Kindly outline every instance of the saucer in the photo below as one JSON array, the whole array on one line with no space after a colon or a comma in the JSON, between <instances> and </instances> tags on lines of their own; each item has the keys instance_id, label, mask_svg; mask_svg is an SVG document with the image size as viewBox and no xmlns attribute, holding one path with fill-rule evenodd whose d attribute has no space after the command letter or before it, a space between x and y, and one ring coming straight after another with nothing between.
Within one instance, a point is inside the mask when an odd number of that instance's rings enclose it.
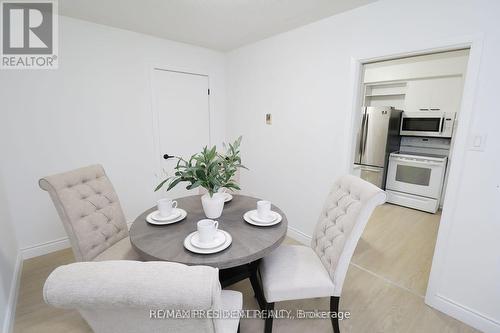
<instances>
[{"instance_id":1,"label":"saucer","mask_svg":"<svg viewBox=\"0 0 500 333\"><path fill-rule=\"evenodd\" d=\"M191 243L191 239L196 233L197 235L197 231L195 231L189 234L185 239L183 244L186 249L194 253L203 254L210 254L217 253L224 250L230 246L232 242L232 238L230 234L223 230L218 230L225 235L225 242L221 245L213 248L207 249L199 248L195 246Z\"/></svg>"},{"instance_id":2,"label":"saucer","mask_svg":"<svg viewBox=\"0 0 500 333\"><path fill-rule=\"evenodd\" d=\"M187 216L187 212L184 210L180 208L179 208L174 209L180 211L180 214L177 218L165 221L158 221L152 218L153 214L157 211L151 213L146 217L146 221L151 224L156 225L160 225L158 226L172 224L178 222L182 220Z\"/></svg>"},{"instance_id":3,"label":"saucer","mask_svg":"<svg viewBox=\"0 0 500 333\"><path fill-rule=\"evenodd\" d=\"M224 202L226 203L232 200L233 198L233 196L229 193L225 192L227 193L223 193L224 195Z\"/></svg>"},{"instance_id":4,"label":"saucer","mask_svg":"<svg viewBox=\"0 0 500 333\"><path fill-rule=\"evenodd\" d=\"M267 218L262 218L258 216L258 214L257 210L251 210L253 211L249 211L249 217L254 221L260 223L270 223L277 219L277 217L273 211L270 212L270 216Z\"/></svg>"},{"instance_id":5,"label":"saucer","mask_svg":"<svg viewBox=\"0 0 500 333\"><path fill-rule=\"evenodd\" d=\"M270 222L259 222L252 219L252 212L256 212L254 209L253 211L249 211L247 212L243 215L243 219L248 223L257 226L263 226L263 227L276 225L282 221L282 216L278 213L273 211L270 213L272 213L274 217L272 221Z\"/></svg>"},{"instance_id":6,"label":"saucer","mask_svg":"<svg viewBox=\"0 0 500 333\"><path fill-rule=\"evenodd\" d=\"M156 221L163 222L172 220L178 218L181 214L181 213L180 209L174 208L169 216L164 217L160 215L160 213L158 210L152 213L151 218Z\"/></svg>"},{"instance_id":7,"label":"saucer","mask_svg":"<svg viewBox=\"0 0 500 333\"><path fill-rule=\"evenodd\" d=\"M218 230L217 231L213 241L209 243L204 243L200 241L199 237L199 233L197 232L192 236L190 240L191 244L198 248L203 249L212 249L222 245L226 240L226 236L225 235L222 231Z\"/></svg>"}]
</instances>

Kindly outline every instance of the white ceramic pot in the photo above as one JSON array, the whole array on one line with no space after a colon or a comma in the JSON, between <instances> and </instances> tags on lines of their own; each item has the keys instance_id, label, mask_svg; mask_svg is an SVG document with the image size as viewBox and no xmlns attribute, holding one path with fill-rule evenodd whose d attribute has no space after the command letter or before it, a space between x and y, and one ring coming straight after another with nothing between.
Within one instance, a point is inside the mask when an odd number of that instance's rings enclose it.
<instances>
[{"instance_id":1,"label":"white ceramic pot","mask_svg":"<svg viewBox=\"0 0 500 333\"><path fill-rule=\"evenodd\" d=\"M204 212L207 218L213 219L221 216L224 206L224 194L220 193L214 193L211 198L208 193L202 196L201 199Z\"/></svg>"}]
</instances>

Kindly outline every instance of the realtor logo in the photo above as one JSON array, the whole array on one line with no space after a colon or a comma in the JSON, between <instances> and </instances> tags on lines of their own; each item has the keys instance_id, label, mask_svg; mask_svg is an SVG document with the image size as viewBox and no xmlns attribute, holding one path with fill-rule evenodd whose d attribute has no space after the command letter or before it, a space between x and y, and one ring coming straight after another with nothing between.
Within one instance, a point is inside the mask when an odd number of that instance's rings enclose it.
<instances>
[{"instance_id":1,"label":"realtor logo","mask_svg":"<svg viewBox=\"0 0 500 333\"><path fill-rule=\"evenodd\" d=\"M23 2L25 1L1 1L1 8L2 31L1 54L1 69L56 69L58 64L57 57L57 3L53 0Z\"/></svg>"}]
</instances>

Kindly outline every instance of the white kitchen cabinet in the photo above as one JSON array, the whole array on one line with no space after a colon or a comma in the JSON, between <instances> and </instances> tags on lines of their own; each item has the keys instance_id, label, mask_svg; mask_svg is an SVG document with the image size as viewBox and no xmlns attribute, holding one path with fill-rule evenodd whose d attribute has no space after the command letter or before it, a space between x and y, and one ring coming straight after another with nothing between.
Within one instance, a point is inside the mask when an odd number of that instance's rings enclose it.
<instances>
[{"instance_id":1,"label":"white kitchen cabinet","mask_svg":"<svg viewBox=\"0 0 500 333\"><path fill-rule=\"evenodd\" d=\"M430 108L439 109L446 112L457 112L458 114L461 102L463 85L463 81L461 76L438 78L430 80L431 82Z\"/></svg>"},{"instance_id":2,"label":"white kitchen cabinet","mask_svg":"<svg viewBox=\"0 0 500 333\"><path fill-rule=\"evenodd\" d=\"M431 80L424 79L426 80L414 80L408 81L407 85L407 89L405 97L405 107L404 111L411 112L417 112L423 109L428 109L430 104L431 94Z\"/></svg>"},{"instance_id":3,"label":"white kitchen cabinet","mask_svg":"<svg viewBox=\"0 0 500 333\"><path fill-rule=\"evenodd\" d=\"M462 95L463 81L462 76L451 76L453 77L448 77L414 80L408 81L405 99L405 106L404 110L408 112L424 112L433 111L458 112L459 110Z\"/></svg>"}]
</instances>

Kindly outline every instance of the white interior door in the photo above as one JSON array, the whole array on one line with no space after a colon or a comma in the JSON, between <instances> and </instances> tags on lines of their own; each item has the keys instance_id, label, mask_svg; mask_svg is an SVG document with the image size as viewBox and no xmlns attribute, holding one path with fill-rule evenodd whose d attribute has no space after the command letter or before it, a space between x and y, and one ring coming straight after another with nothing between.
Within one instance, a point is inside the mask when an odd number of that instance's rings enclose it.
<instances>
[{"instance_id":1,"label":"white interior door","mask_svg":"<svg viewBox=\"0 0 500 333\"><path fill-rule=\"evenodd\" d=\"M152 76L152 104L155 121L154 128L157 143L158 167L157 173L164 176L163 169L169 176L173 175L177 160L173 159L164 160L163 154L180 156L186 159L198 152L206 145L210 145L209 112L209 85L208 76L158 69L154 69ZM181 183L165 195L166 187L161 188L159 196L175 198L198 193L198 189L190 191L185 189L187 184Z\"/></svg>"}]
</instances>

